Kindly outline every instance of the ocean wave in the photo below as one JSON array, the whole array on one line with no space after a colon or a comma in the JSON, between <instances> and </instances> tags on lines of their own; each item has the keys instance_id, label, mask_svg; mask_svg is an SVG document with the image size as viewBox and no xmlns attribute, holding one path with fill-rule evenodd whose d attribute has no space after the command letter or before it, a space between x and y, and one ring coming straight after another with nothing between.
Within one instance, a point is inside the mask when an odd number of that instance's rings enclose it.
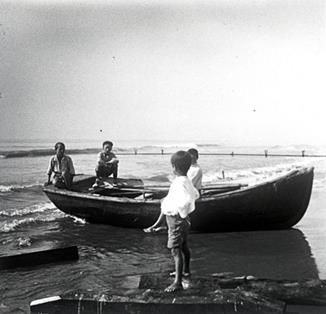
<instances>
[{"instance_id":1,"label":"ocean wave","mask_svg":"<svg viewBox=\"0 0 326 314\"><path fill-rule=\"evenodd\" d=\"M40 214L42 215L36 215L35 217L19 218L8 221L8 219L5 220L7 221L0 221L0 232L9 232L15 230L19 227L23 225L28 224L44 222L49 222L54 221L60 218L64 218L66 215L60 211L58 210L54 210L50 213L52 214L44 213Z\"/></svg>"},{"instance_id":2,"label":"ocean wave","mask_svg":"<svg viewBox=\"0 0 326 314\"><path fill-rule=\"evenodd\" d=\"M172 149L182 149L186 150L190 148L196 148L204 151L207 153L216 151L216 149L229 149L235 153L244 153L240 150L255 152L258 147L242 146L236 146L232 147L214 143L206 143L183 142L175 143L171 142L163 143L152 143L154 144L143 145L128 143L128 146L124 147L115 146L114 150L117 154L122 153L130 154L135 152L135 150L142 151L155 152L159 154L161 149L165 150ZM289 145L285 146L279 145L274 145L269 152L271 154L276 153L301 155L303 149L306 155L317 154L325 154L326 147L320 147L309 145ZM14 158L31 157L50 156L55 154L54 149L35 149L0 151L0 158ZM79 148L67 149L66 153L70 155L83 154L98 154L101 150L101 146L96 148Z\"/></svg>"},{"instance_id":3,"label":"ocean wave","mask_svg":"<svg viewBox=\"0 0 326 314\"><path fill-rule=\"evenodd\" d=\"M4 156L4 158L14 158L31 157L50 156L55 154L53 153L55 153L53 149L39 149L35 150L26 150L12 151L0 152L0 155ZM72 154L70 155L77 154L95 154L99 152L101 150L98 148L87 148L85 149L67 149L66 152L68 154Z\"/></svg>"},{"instance_id":4,"label":"ocean wave","mask_svg":"<svg viewBox=\"0 0 326 314\"><path fill-rule=\"evenodd\" d=\"M27 189L34 188L38 188L41 186L39 185L32 184L28 185L18 185L12 184L14 185L0 185L0 193L17 192Z\"/></svg>"},{"instance_id":5,"label":"ocean wave","mask_svg":"<svg viewBox=\"0 0 326 314\"><path fill-rule=\"evenodd\" d=\"M193 143L164 143L166 144L161 144L147 145L138 147L136 148L140 150L144 150L149 149L147 150L162 148L160 149L166 148L164 149L173 148L182 148L186 149L193 148L197 148L198 146L197 144Z\"/></svg>"},{"instance_id":6,"label":"ocean wave","mask_svg":"<svg viewBox=\"0 0 326 314\"><path fill-rule=\"evenodd\" d=\"M163 175L158 175L147 178L146 180L150 181L161 182L170 182L169 175L161 174Z\"/></svg>"},{"instance_id":7,"label":"ocean wave","mask_svg":"<svg viewBox=\"0 0 326 314\"><path fill-rule=\"evenodd\" d=\"M198 147L217 147L219 148L223 146L224 145L219 144L209 143L205 144L197 144Z\"/></svg>"},{"instance_id":8,"label":"ocean wave","mask_svg":"<svg viewBox=\"0 0 326 314\"><path fill-rule=\"evenodd\" d=\"M85 219L74 216L67 214L64 216L69 217L74 220L72 221L77 224L85 225L87 223Z\"/></svg>"},{"instance_id":9,"label":"ocean wave","mask_svg":"<svg viewBox=\"0 0 326 314\"><path fill-rule=\"evenodd\" d=\"M13 187L14 188L16 187L13 185L8 186L2 185L0 185L0 193L4 193L12 191Z\"/></svg>"},{"instance_id":10,"label":"ocean wave","mask_svg":"<svg viewBox=\"0 0 326 314\"><path fill-rule=\"evenodd\" d=\"M12 217L19 216L24 216L36 213L42 213L46 211L55 209L56 208L54 204L53 203L45 202L47 203L43 203L37 204L20 209L13 208L9 209L1 210L0 212L0 216Z\"/></svg>"},{"instance_id":11,"label":"ocean wave","mask_svg":"<svg viewBox=\"0 0 326 314\"><path fill-rule=\"evenodd\" d=\"M19 237L18 240L18 246L21 247L28 247L32 245L32 241L30 237Z\"/></svg>"},{"instance_id":12,"label":"ocean wave","mask_svg":"<svg viewBox=\"0 0 326 314\"><path fill-rule=\"evenodd\" d=\"M15 158L34 157L51 156L55 154L54 150L52 149L38 149L36 150L32 149L34 150L30 150L8 151L4 151L0 152L0 158L4 159ZM68 149L66 150L66 154L70 155L87 154L97 154L102 150L99 148L83 148L81 149ZM113 150L117 153L119 153L130 152L128 153L134 152L134 147L126 148L120 148L118 147Z\"/></svg>"},{"instance_id":13,"label":"ocean wave","mask_svg":"<svg viewBox=\"0 0 326 314\"><path fill-rule=\"evenodd\" d=\"M312 161L304 161L291 164L282 164L271 166L260 167L244 169L237 169L223 170L211 172L204 174L203 179L203 183L210 184L212 183L230 181L234 183L238 183L252 185L262 182L266 180L270 180L278 177L286 173L299 168L303 166L311 166Z\"/></svg>"}]
</instances>

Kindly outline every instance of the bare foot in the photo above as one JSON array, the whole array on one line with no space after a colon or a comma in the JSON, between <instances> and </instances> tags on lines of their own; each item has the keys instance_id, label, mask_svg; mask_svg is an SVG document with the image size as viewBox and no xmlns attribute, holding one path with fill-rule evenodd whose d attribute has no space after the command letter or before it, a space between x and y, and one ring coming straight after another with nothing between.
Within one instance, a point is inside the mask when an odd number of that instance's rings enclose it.
<instances>
[{"instance_id":1,"label":"bare foot","mask_svg":"<svg viewBox=\"0 0 326 314\"><path fill-rule=\"evenodd\" d=\"M190 277L191 276L190 272L185 272L181 275L184 277ZM172 276L175 276L176 274L175 270L174 272L172 272L168 275Z\"/></svg>"},{"instance_id":2,"label":"bare foot","mask_svg":"<svg viewBox=\"0 0 326 314\"><path fill-rule=\"evenodd\" d=\"M167 230L167 227L163 226L155 228L154 227L154 232L159 232Z\"/></svg>"},{"instance_id":3,"label":"bare foot","mask_svg":"<svg viewBox=\"0 0 326 314\"><path fill-rule=\"evenodd\" d=\"M166 230L166 227L158 227L156 228L150 227L142 230L146 233L157 233L163 230Z\"/></svg>"},{"instance_id":4,"label":"bare foot","mask_svg":"<svg viewBox=\"0 0 326 314\"><path fill-rule=\"evenodd\" d=\"M150 233L154 232L154 228L150 227L142 230L146 233Z\"/></svg>"},{"instance_id":5,"label":"bare foot","mask_svg":"<svg viewBox=\"0 0 326 314\"><path fill-rule=\"evenodd\" d=\"M174 283L176 282L173 283L164 290L166 292L174 292L178 291L183 290L183 287L181 283Z\"/></svg>"}]
</instances>

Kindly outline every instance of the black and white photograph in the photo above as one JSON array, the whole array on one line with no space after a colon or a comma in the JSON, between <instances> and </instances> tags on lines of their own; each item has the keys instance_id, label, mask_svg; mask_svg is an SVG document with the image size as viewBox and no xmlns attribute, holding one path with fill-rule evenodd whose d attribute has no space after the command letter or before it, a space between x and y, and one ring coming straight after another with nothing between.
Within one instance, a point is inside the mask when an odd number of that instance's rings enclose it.
<instances>
[{"instance_id":1,"label":"black and white photograph","mask_svg":"<svg viewBox=\"0 0 326 314\"><path fill-rule=\"evenodd\" d=\"M326 76L326 2L321 0L0 0L0 314L215 313L280 313L295 314L326 313Z\"/></svg>"}]
</instances>

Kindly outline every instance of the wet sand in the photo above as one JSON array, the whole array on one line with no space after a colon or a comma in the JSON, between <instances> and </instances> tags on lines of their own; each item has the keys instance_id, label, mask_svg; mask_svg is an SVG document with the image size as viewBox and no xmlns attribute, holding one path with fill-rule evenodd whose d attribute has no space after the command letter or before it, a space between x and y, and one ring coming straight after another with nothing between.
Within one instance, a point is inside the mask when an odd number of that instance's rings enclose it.
<instances>
[{"instance_id":1,"label":"wet sand","mask_svg":"<svg viewBox=\"0 0 326 314\"><path fill-rule=\"evenodd\" d=\"M0 295L2 295L2 310L5 314L17 310L21 313L29 313L29 301L75 290L86 290L91 288L98 293L106 289L119 294L136 287L132 279L142 274L168 273L174 266L170 253L166 246L167 234L145 234L142 230L117 228L106 225L79 224L68 218L63 218L50 223L23 226L21 231L31 235L33 247L43 249L55 244L59 246L78 245L80 256L79 262L52 265L32 268L1 272ZM194 234L190 234L190 245L192 252L192 260L191 264L193 276L202 276L217 273L230 272L237 276L250 275L262 278L295 280L317 278L326 279L326 256L324 248L326 241L325 229L326 223L326 213L325 209L326 198L322 192L314 191L307 213L300 223L290 230Z\"/></svg>"},{"instance_id":2,"label":"wet sand","mask_svg":"<svg viewBox=\"0 0 326 314\"><path fill-rule=\"evenodd\" d=\"M296 280L312 278L326 279L326 252L325 248L326 238L326 199L326 195L321 191L314 191L306 214L299 224L290 230L268 231L261 231L226 233L204 234L195 234L191 235L191 245L193 252L193 257L192 268L195 273L204 274L208 274L216 272L232 272L236 275L251 275L262 278L279 279L287 279Z\"/></svg>"}]
</instances>

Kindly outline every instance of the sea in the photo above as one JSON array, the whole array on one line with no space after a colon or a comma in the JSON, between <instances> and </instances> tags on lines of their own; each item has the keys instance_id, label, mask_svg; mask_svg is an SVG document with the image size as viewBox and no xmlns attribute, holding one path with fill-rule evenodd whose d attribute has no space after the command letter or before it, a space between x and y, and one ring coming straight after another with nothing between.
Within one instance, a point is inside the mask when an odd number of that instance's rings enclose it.
<instances>
[{"instance_id":1,"label":"sea","mask_svg":"<svg viewBox=\"0 0 326 314\"><path fill-rule=\"evenodd\" d=\"M166 246L167 234L147 234L138 229L127 229L105 225L90 224L81 219L64 214L51 203L42 191L42 187L47 178L46 173L50 157L53 152L54 141L49 140L2 141L0 145L0 257L59 247L78 245L79 261L52 264L8 270L0 270L0 313L30 313L30 301L76 291L91 291L98 294L102 293L123 294L138 287L136 277L145 274L166 273L173 268L173 260ZM203 171L203 183L240 183L252 185L302 166L315 168L315 172L312 195L307 212L300 222L290 230L213 233L191 233L189 242L192 253L191 268L193 276L230 272L237 276L250 275L262 278L299 280L304 279L326 279L326 156L326 147L307 145L275 146L233 146L211 142L143 141L120 141L116 140L113 149L119 159L119 177L141 179L147 184L167 184L172 178L170 155L179 149L197 148L200 154L199 163ZM101 147L101 142L94 140L66 140L66 149L72 151L71 155L77 174L94 174L97 153Z\"/></svg>"}]
</instances>

